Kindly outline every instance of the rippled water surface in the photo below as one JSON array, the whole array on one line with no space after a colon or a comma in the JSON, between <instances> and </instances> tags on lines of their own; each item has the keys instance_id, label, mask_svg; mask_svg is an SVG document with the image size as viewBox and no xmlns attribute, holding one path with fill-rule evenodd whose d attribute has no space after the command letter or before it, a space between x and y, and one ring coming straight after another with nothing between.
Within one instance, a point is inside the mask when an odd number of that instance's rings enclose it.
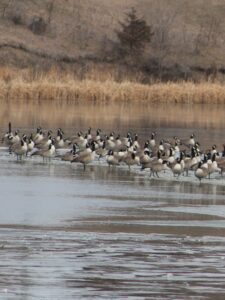
<instances>
[{"instance_id":1,"label":"rippled water surface","mask_svg":"<svg viewBox=\"0 0 225 300\"><path fill-rule=\"evenodd\" d=\"M225 299L225 180L215 175L213 179L200 184L194 178L174 180L171 176L164 175L159 179L150 179L148 172L141 172L137 166L130 173L126 167L108 168L104 161L92 163L84 172L82 166L62 162L57 159L45 164L37 157L19 162L5 150L0 149L0 299L47 299L216 299ZM30 132L40 125L47 129L61 127L70 135L81 129L86 130L90 125L95 129L100 126L107 133L112 130L126 134L127 129L138 133L142 141L149 136L152 130L157 130L159 136L171 137L175 135L187 137L194 131L204 148L216 142L219 148L225 142L224 125L224 107L154 107L135 104L86 104L36 103L12 102L1 106L1 128L2 135L7 129L7 124L10 119L14 128L19 128L21 132Z\"/></svg>"}]
</instances>

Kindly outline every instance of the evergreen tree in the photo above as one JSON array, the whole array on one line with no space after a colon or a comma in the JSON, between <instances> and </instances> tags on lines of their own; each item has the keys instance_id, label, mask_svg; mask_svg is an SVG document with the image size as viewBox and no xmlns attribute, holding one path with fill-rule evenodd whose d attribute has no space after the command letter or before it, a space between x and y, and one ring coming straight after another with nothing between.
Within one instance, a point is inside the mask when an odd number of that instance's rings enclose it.
<instances>
[{"instance_id":1,"label":"evergreen tree","mask_svg":"<svg viewBox=\"0 0 225 300\"><path fill-rule=\"evenodd\" d=\"M121 31L116 31L117 35L120 42L120 47L123 52L132 56L135 55L140 55L141 53L144 49L147 44L151 42L151 39L154 34L152 30L151 26L148 25L144 19L138 18L136 14L136 11L133 7L130 12L127 14L127 18L125 22L120 22L121 28L122 26Z\"/></svg>"}]
</instances>

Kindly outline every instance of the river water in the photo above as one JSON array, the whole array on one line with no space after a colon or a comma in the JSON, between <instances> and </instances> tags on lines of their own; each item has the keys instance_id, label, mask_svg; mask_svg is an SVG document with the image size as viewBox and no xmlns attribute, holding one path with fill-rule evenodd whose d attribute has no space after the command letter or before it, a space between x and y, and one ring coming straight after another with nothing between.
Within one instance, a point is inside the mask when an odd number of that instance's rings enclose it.
<instances>
[{"instance_id":1,"label":"river water","mask_svg":"<svg viewBox=\"0 0 225 300\"><path fill-rule=\"evenodd\" d=\"M84 171L82 166L54 160L50 163L43 164L39 157L29 158L17 163L15 157L2 148L0 154L0 299L46 299L165 299L225 299L225 181L216 175L213 179L199 184L195 178L174 180L171 176L163 176L159 179L150 179L148 173L141 172L137 166L130 173L126 167L108 168L104 161L100 162L96 161ZM100 127L108 134L111 130L125 134L128 130L138 133L142 141L150 136L151 131L156 130L159 138L176 136L187 137L194 131L202 147L209 147L216 142L220 149L225 141L224 127L225 120L223 107L182 106L164 107L160 105L151 106L140 103L109 104L36 102L13 101L8 103L1 103L1 133L7 132L7 122L12 121L13 129L19 128L20 133L34 131L39 124L46 129L62 127L67 134L75 133L79 130L86 130L90 126L94 129Z\"/></svg>"}]
</instances>

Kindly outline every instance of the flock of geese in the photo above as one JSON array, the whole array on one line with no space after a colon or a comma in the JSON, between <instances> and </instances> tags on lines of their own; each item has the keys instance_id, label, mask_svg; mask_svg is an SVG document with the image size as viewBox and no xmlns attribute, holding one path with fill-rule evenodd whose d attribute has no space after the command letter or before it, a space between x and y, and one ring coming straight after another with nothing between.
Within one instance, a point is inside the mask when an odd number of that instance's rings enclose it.
<instances>
[{"instance_id":1,"label":"flock of geese","mask_svg":"<svg viewBox=\"0 0 225 300\"><path fill-rule=\"evenodd\" d=\"M175 137L168 140L159 140L156 133L153 131L142 147L137 135L128 132L126 136L121 136L112 132L108 135L104 134L101 129L97 129L96 133L93 135L90 127L86 133L79 131L76 135L66 138L63 130L59 127L55 137L50 129L46 134L41 127L38 127L35 133L32 133L28 136L24 134L20 136L18 130L13 133L11 123L9 123L8 132L3 136L2 141L4 145L8 147L10 153L14 153L19 161L26 157L39 156L43 158L43 162L51 160L51 158L56 157L64 161L83 164L84 171L86 169L86 165L92 163L97 157L100 161L103 157L109 166L118 166L123 164L127 165L129 169L135 165L139 165L141 170L150 169L150 176L159 177L159 173L169 171L174 177L178 177L182 175L188 176L191 171L200 181L204 178L210 178L214 172L220 172L222 177L225 167L225 147L220 153L217 149L216 145L212 145L208 150L204 151L200 150L200 145L195 139L194 133L187 139L182 139Z\"/></svg>"}]
</instances>

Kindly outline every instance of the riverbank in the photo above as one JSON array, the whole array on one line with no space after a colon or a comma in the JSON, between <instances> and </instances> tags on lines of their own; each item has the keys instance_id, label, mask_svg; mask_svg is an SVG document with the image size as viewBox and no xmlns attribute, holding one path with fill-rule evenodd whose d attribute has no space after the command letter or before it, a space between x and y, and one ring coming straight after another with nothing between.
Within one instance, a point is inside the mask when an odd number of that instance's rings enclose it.
<instances>
[{"instance_id":1,"label":"riverbank","mask_svg":"<svg viewBox=\"0 0 225 300\"><path fill-rule=\"evenodd\" d=\"M20 70L4 68L0 70L0 99L5 100L5 99L46 100L79 100L102 101L134 101L157 103L208 103L225 104L225 87L223 83L202 82L198 83L190 82L156 82L149 84L140 83L135 79L126 78L120 81L116 80L111 73L99 74L99 70L85 74L81 80L75 73L54 70L44 73L37 73L30 70Z\"/></svg>"}]
</instances>

